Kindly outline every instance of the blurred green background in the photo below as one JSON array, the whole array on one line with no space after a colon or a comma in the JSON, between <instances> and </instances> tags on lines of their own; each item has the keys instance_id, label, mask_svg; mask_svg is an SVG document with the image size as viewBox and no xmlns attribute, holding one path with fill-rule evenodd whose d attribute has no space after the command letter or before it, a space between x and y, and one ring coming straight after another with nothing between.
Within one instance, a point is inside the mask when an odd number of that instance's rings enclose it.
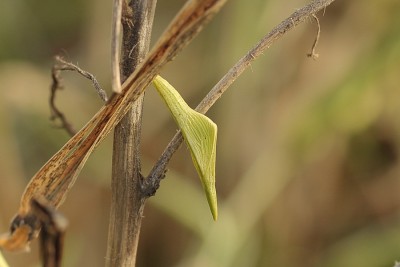
<instances>
[{"instance_id":1,"label":"blurred green background","mask_svg":"<svg viewBox=\"0 0 400 267\"><path fill-rule=\"evenodd\" d=\"M377 267L392 266L400 257L400 87L400 2L396 0L356 1L336 1L319 16L323 32L316 52L321 55L317 61L307 58L316 34L316 24L312 19L297 27L260 57L210 111L209 115L219 126L217 158L217 185L220 213L218 222L213 221L187 149L183 147L175 156L156 196L150 199L145 209L138 255L138 266L216 266L330 267L349 266ZM1 0L0 8L0 232L6 232L25 186L31 177L68 139L67 134L50 121L48 102L52 59L57 53L95 75L105 89L110 89L110 41L111 1L77 0L65 1ZM222 11L177 59L165 67L162 75L178 89L191 106L195 106L227 70L254 44L275 25L308 1L255 0L251 1L230 0ZM110 195L111 137L91 157L61 210L69 220L63 266L104 266L106 252ZM143 173L147 173L177 129L166 108L153 89L148 88L145 102L142 151ZM59 93L58 103L78 129L103 105L88 81L72 73L64 73L65 90ZM158 3L152 40L157 39L184 1L171 0ZM3 253L11 266L39 266L37 242L33 242L31 254Z\"/></svg>"}]
</instances>

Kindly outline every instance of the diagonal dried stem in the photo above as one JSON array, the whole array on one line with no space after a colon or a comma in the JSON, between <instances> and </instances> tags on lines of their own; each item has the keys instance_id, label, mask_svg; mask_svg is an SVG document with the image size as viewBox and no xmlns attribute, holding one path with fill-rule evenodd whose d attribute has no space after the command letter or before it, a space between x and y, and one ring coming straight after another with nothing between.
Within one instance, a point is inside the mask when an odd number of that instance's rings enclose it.
<instances>
[{"instance_id":1,"label":"diagonal dried stem","mask_svg":"<svg viewBox=\"0 0 400 267\"><path fill-rule=\"evenodd\" d=\"M307 5L293 13L274 28L266 35L235 64L210 91L206 96L199 104L195 110L205 114L215 103L229 87L250 65L258 57L276 41L280 39L289 31L304 21L311 16L330 5L335 0L313 0ZM145 192L149 195L153 195L158 187L159 187L160 181L165 175L167 165L175 152L180 146L183 140L182 134L177 132L168 145L148 175L145 186Z\"/></svg>"}]
</instances>

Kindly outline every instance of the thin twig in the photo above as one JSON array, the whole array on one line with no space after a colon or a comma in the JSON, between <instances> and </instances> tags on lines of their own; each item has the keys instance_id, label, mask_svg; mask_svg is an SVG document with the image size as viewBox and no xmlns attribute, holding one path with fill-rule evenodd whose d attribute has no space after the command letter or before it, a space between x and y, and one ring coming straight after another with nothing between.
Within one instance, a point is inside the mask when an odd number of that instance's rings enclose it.
<instances>
[{"instance_id":1,"label":"thin twig","mask_svg":"<svg viewBox=\"0 0 400 267\"><path fill-rule=\"evenodd\" d=\"M62 64L58 66L54 66L59 70L57 71L75 71L91 81L99 96L103 101L103 102L107 102L108 98L106 92L101 87L94 75L82 69L76 65L72 63L68 62L64 60L60 57L56 55L55 60L60 63Z\"/></svg>"},{"instance_id":2,"label":"thin twig","mask_svg":"<svg viewBox=\"0 0 400 267\"><path fill-rule=\"evenodd\" d=\"M50 95L49 102L51 113L51 120L59 119L61 123L61 128L64 128L70 136L75 135L76 131L72 125L68 120L64 114L58 108L55 103L57 90L63 89L61 82L61 71L75 71L91 81L93 85L101 99L105 102L107 101L107 96L105 91L101 87L94 75L80 68L74 64L63 60L60 56L56 56L55 59L56 62L53 67L51 74L52 78L51 91Z\"/></svg>"},{"instance_id":3,"label":"thin twig","mask_svg":"<svg viewBox=\"0 0 400 267\"><path fill-rule=\"evenodd\" d=\"M316 48L317 45L320 37L321 28L320 23L318 18L314 13L312 16L315 20L317 24L317 34L313 44L312 47L311 52L306 56L310 57L315 60L319 57L319 54L315 52Z\"/></svg>"},{"instance_id":4,"label":"thin twig","mask_svg":"<svg viewBox=\"0 0 400 267\"><path fill-rule=\"evenodd\" d=\"M313 0L307 5L291 14L291 15L274 28L265 36L223 76L223 77L211 90L196 108L197 112L206 113L209 109L222 95L229 87L250 65L258 57L276 41L283 37L287 32L306 20L309 17L331 4L335 0ZM143 192L149 196L154 195L159 186L161 180L165 175L167 164L175 152L180 146L183 140L182 135L179 130L171 140L143 183Z\"/></svg>"},{"instance_id":5,"label":"thin twig","mask_svg":"<svg viewBox=\"0 0 400 267\"><path fill-rule=\"evenodd\" d=\"M50 120L55 120L58 118L61 122L61 127L65 129L70 136L73 136L76 132L71 123L67 120L65 116L58 108L55 103L57 89L58 90L62 88L61 81L60 73L59 69L54 66L53 66L51 74L52 79L51 90L49 101L49 102L51 114Z\"/></svg>"},{"instance_id":6,"label":"thin twig","mask_svg":"<svg viewBox=\"0 0 400 267\"><path fill-rule=\"evenodd\" d=\"M120 68L119 63L120 65L120 54L121 32L122 6L124 2L125 4L125 0L114 0L113 10L112 25L111 48L111 52L112 88L113 92L117 93L121 93L121 87Z\"/></svg>"}]
</instances>

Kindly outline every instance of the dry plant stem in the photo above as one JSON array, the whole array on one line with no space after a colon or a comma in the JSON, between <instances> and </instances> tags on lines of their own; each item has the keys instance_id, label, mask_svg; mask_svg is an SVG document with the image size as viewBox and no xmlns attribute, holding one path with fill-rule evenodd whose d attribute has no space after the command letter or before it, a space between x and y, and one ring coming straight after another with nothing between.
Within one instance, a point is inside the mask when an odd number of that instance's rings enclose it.
<instances>
[{"instance_id":1,"label":"dry plant stem","mask_svg":"<svg viewBox=\"0 0 400 267\"><path fill-rule=\"evenodd\" d=\"M276 41L283 37L286 33L304 21L329 5L336 0L314 0L307 5L301 8L296 11L274 28L265 36L233 66L211 90L196 108L197 112L206 113L209 109L222 95L229 87L250 65L258 57ZM156 163L148 176L145 180L148 188L158 188L160 181L164 176L167 164L175 152L180 146L183 140L182 134L178 131L169 143L161 156ZM313 49L315 49L315 44L314 42Z\"/></svg>"},{"instance_id":2,"label":"dry plant stem","mask_svg":"<svg viewBox=\"0 0 400 267\"><path fill-rule=\"evenodd\" d=\"M123 3L127 3L124 0L114 0L113 9L112 29L111 44L111 54L112 76L112 86L113 92L117 93L121 93L121 88L120 67L119 68L120 61L120 49L121 31L121 27L122 11ZM126 9L126 4L125 5Z\"/></svg>"},{"instance_id":3,"label":"dry plant stem","mask_svg":"<svg viewBox=\"0 0 400 267\"><path fill-rule=\"evenodd\" d=\"M140 147L141 125L143 101L144 96L142 95L133 103L131 108L114 130L113 159L112 184L112 197L109 228L109 232L106 261L106 265L111 267L128 266L135 266L137 249L140 232L141 223L145 199L140 189L141 176L140 151ZM125 80L143 60L149 49L150 38L152 25L156 3L156 0L131 0L128 5L123 0L125 4L121 5L121 9L119 12L122 16L123 33L122 48L122 79Z\"/></svg>"}]
</instances>

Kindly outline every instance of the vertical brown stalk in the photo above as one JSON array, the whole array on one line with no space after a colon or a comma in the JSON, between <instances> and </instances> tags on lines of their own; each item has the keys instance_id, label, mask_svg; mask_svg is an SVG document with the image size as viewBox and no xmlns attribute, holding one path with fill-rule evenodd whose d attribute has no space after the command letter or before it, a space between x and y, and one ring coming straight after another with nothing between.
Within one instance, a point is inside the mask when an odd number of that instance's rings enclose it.
<instances>
[{"instance_id":1,"label":"vertical brown stalk","mask_svg":"<svg viewBox=\"0 0 400 267\"><path fill-rule=\"evenodd\" d=\"M140 154L140 143L143 96L141 96L132 106L130 110L116 127L114 133L113 156L112 185L111 183L112 197L107 253L106 260L106 266L118 267L121 266L135 266L137 249L140 231L141 222L145 199L141 193L140 188L141 171ZM121 80L124 82L144 58L149 49L150 37L156 2L156 0L132 0L126 5L124 1L122 15L123 37L121 51Z\"/></svg>"}]
</instances>

